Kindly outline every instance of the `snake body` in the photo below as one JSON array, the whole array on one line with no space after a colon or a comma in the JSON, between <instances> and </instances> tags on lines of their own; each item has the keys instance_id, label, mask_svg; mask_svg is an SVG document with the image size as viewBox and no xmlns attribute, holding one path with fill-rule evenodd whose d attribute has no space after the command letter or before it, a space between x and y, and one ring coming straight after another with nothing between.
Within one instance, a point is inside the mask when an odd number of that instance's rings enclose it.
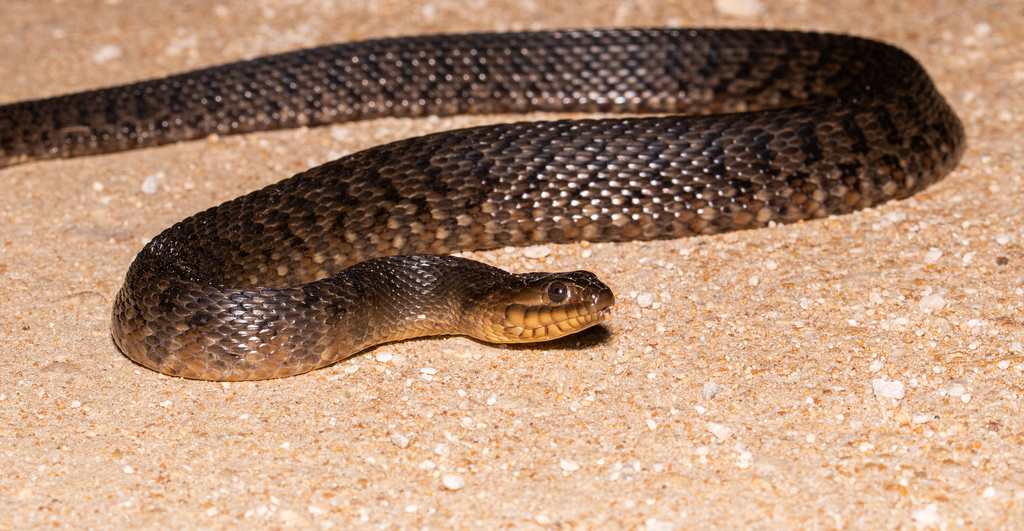
<instances>
[{"instance_id":1,"label":"snake body","mask_svg":"<svg viewBox=\"0 0 1024 531\"><path fill-rule=\"evenodd\" d=\"M844 213L908 196L939 180L956 165L965 145L962 125L920 65L906 53L886 44L849 36L780 31L627 29L413 37L333 45L236 63L139 83L0 107L0 165L145 147L201 137L380 117L552 111L650 113L670 115L504 124L445 132L375 147L326 164L192 216L156 236L135 258L113 308L112 337L126 356L157 371L189 378L231 380L281 377L325 366L378 343L431 334L464 334L495 342L538 340L569 333L600 321L614 301L610 290L588 272L516 275L443 253L547 242L644 240L716 233Z\"/></svg>"}]
</instances>

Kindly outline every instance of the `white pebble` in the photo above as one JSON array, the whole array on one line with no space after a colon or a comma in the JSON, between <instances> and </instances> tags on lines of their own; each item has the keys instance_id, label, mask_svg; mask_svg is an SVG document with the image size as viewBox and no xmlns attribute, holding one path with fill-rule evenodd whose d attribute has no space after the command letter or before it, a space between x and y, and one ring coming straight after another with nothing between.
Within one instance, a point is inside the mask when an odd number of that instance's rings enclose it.
<instances>
[{"instance_id":1,"label":"white pebble","mask_svg":"<svg viewBox=\"0 0 1024 531\"><path fill-rule=\"evenodd\" d=\"M1008 369L1010 365L1010 361L1008 360L1001 360L997 365L997 367L1003 370L1004 370ZM74 403L72 403L72 407L74 407Z\"/></svg>"},{"instance_id":2,"label":"white pebble","mask_svg":"<svg viewBox=\"0 0 1024 531\"><path fill-rule=\"evenodd\" d=\"M919 306L922 310L929 311L936 311L943 308L947 304L944 298L938 294L932 294L920 299Z\"/></svg>"},{"instance_id":3,"label":"white pebble","mask_svg":"<svg viewBox=\"0 0 1024 531\"><path fill-rule=\"evenodd\" d=\"M575 461L566 459L561 459L559 465L561 469L568 472L572 472L576 471L580 469L580 465Z\"/></svg>"},{"instance_id":4,"label":"white pebble","mask_svg":"<svg viewBox=\"0 0 1024 531\"><path fill-rule=\"evenodd\" d=\"M676 526L672 521L666 520L659 520L655 518L650 518L644 521L644 531L676 531Z\"/></svg>"},{"instance_id":5,"label":"white pebble","mask_svg":"<svg viewBox=\"0 0 1024 531\"><path fill-rule=\"evenodd\" d=\"M321 516L328 513L326 510L315 506L308 506L307 511L311 514L315 516Z\"/></svg>"},{"instance_id":6,"label":"white pebble","mask_svg":"<svg viewBox=\"0 0 1024 531\"><path fill-rule=\"evenodd\" d=\"M436 468L436 464L433 462L429 460L423 460L418 466L419 469L428 471L432 470Z\"/></svg>"},{"instance_id":7,"label":"white pebble","mask_svg":"<svg viewBox=\"0 0 1024 531\"><path fill-rule=\"evenodd\" d=\"M400 433L396 433L391 436L390 440L394 446L404 449L408 447L410 442L410 438Z\"/></svg>"},{"instance_id":8,"label":"white pebble","mask_svg":"<svg viewBox=\"0 0 1024 531\"><path fill-rule=\"evenodd\" d=\"M951 382L944 387L943 390L945 393L952 397L959 397L963 396L968 392L965 386L959 383Z\"/></svg>"},{"instance_id":9,"label":"white pebble","mask_svg":"<svg viewBox=\"0 0 1024 531\"><path fill-rule=\"evenodd\" d=\"M740 453L737 459L737 467L741 469L745 469L750 467L752 462L752 453L748 451L744 451Z\"/></svg>"},{"instance_id":10,"label":"white pebble","mask_svg":"<svg viewBox=\"0 0 1024 531\"><path fill-rule=\"evenodd\" d=\"M976 255L976 253L972 251L972 252L966 252L962 258L963 265L967 265L971 263Z\"/></svg>"},{"instance_id":11,"label":"white pebble","mask_svg":"<svg viewBox=\"0 0 1024 531\"><path fill-rule=\"evenodd\" d=\"M740 17L755 17L759 15L763 12L764 6L760 0L715 0L714 5L716 10L722 15Z\"/></svg>"},{"instance_id":12,"label":"white pebble","mask_svg":"<svg viewBox=\"0 0 1024 531\"><path fill-rule=\"evenodd\" d=\"M972 398L972 394L965 394L960 397L960 398L963 403L969 403Z\"/></svg>"},{"instance_id":13,"label":"white pebble","mask_svg":"<svg viewBox=\"0 0 1024 531\"><path fill-rule=\"evenodd\" d=\"M1000 245L1005 246L1010 242L1011 238L1009 234L999 234L995 237L995 241Z\"/></svg>"},{"instance_id":14,"label":"white pebble","mask_svg":"<svg viewBox=\"0 0 1024 531\"><path fill-rule=\"evenodd\" d=\"M913 520L922 527L932 525L937 526L941 524L942 520L938 513L938 503L932 503L920 509L914 510L911 515L912 520Z\"/></svg>"},{"instance_id":15,"label":"white pebble","mask_svg":"<svg viewBox=\"0 0 1024 531\"><path fill-rule=\"evenodd\" d=\"M880 371L884 367L884 363L878 360L874 360L869 366L869 372L876 373Z\"/></svg>"},{"instance_id":16,"label":"white pebble","mask_svg":"<svg viewBox=\"0 0 1024 531\"><path fill-rule=\"evenodd\" d=\"M906 393L905 386L902 382L896 381L889 382L883 379L872 379L872 388L875 396L881 398L886 398L901 399L905 397Z\"/></svg>"},{"instance_id":17,"label":"white pebble","mask_svg":"<svg viewBox=\"0 0 1024 531\"><path fill-rule=\"evenodd\" d=\"M378 362L385 363L392 360L394 357L393 353L387 352L380 352L375 354L375 358Z\"/></svg>"},{"instance_id":18,"label":"white pebble","mask_svg":"<svg viewBox=\"0 0 1024 531\"><path fill-rule=\"evenodd\" d=\"M702 395L704 400L708 401L714 399L721 391L721 386L714 382L708 381L710 382L705 383L702 389Z\"/></svg>"},{"instance_id":19,"label":"white pebble","mask_svg":"<svg viewBox=\"0 0 1024 531\"><path fill-rule=\"evenodd\" d=\"M925 254L924 261L927 264L936 264L943 255L942 251L936 248L932 248Z\"/></svg>"},{"instance_id":20,"label":"white pebble","mask_svg":"<svg viewBox=\"0 0 1024 531\"><path fill-rule=\"evenodd\" d=\"M78 408L82 406L82 404L80 401L74 400L76 401L72 401L70 405L71 408ZM1006 362L1008 367L1009 362Z\"/></svg>"},{"instance_id":21,"label":"white pebble","mask_svg":"<svg viewBox=\"0 0 1024 531\"><path fill-rule=\"evenodd\" d=\"M651 307L654 303L654 294L645 292L637 295L636 300L637 305L642 308L647 308Z\"/></svg>"},{"instance_id":22,"label":"white pebble","mask_svg":"<svg viewBox=\"0 0 1024 531\"><path fill-rule=\"evenodd\" d=\"M451 490L458 490L466 486L466 482L463 477L458 475L447 474L442 476L442 484L446 489Z\"/></svg>"},{"instance_id":23,"label":"white pebble","mask_svg":"<svg viewBox=\"0 0 1024 531\"><path fill-rule=\"evenodd\" d=\"M216 508L209 508L206 512L205 514L209 517L213 517L218 515L220 511Z\"/></svg>"},{"instance_id":24,"label":"white pebble","mask_svg":"<svg viewBox=\"0 0 1024 531\"><path fill-rule=\"evenodd\" d=\"M920 413L916 413L912 415L912 424L924 424L931 420L932 416L928 414Z\"/></svg>"},{"instance_id":25,"label":"white pebble","mask_svg":"<svg viewBox=\"0 0 1024 531\"><path fill-rule=\"evenodd\" d=\"M529 247L523 248L522 253L525 257L533 259L538 259L547 256L551 254L551 249L546 246L533 246Z\"/></svg>"},{"instance_id":26,"label":"white pebble","mask_svg":"<svg viewBox=\"0 0 1024 531\"><path fill-rule=\"evenodd\" d=\"M133 467L127 465L123 468L123 472L126 474L132 474L135 472L134 471Z\"/></svg>"},{"instance_id":27,"label":"white pebble","mask_svg":"<svg viewBox=\"0 0 1024 531\"><path fill-rule=\"evenodd\" d=\"M166 409L172 407L172 402L168 400L169 401L163 401L159 403L159 406Z\"/></svg>"},{"instance_id":28,"label":"white pebble","mask_svg":"<svg viewBox=\"0 0 1024 531\"><path fill-rule=\"evenodd\" d=\"M753 276L749 278L747 282L749 286L754 287L756 287L759 283L759 279L757 276Z\"/></svg>"},{"instance_id":29,"label":"white pebble","mask_svg":"<svg viewBox=\"0 0 1024 531\"><path fill-rule=\"evenodd\" d=\"M989 487L985 488L982 494L982 497L988 499L992 498L996 496L996 490L991 486L987 486Z\"/></svg>"},{"instance_id":30,"label":"white pebble","mask_svg":"<svg viewBox=\"0 0 1024 531\"><path fill-rule=\"evenodd\" d=\"M158 172L158 173L149 175L145 178L141 186L141 191L148 195L154 195L158 190L160 181L164 176L164 172Z\"/></svg>"},{"instance_id":31,"label":"white pebble","mask_svg":"<svg viewBox=\"0 0 1024 531\"><path fill-rule=\"evenodd\" d=\"M656 430L658 426L657 422L652 419L647 419L646 422L647 425L649 430L652 431Z\"/></svg>"},{"instance_id":32,"label":"white pebble","mask_svg":"<svg viewBox=\"0 0 1024 531\"><path fill-rule=\"evenodd\" d=\"M423 374L436 375L437 373L436 369L432 368L421 368L419 372Z\"/></svg>"},{"instance_id":33,"label":"white pebble","mask_svg":"<svg viewBox=\"0 0 1024 531\"><path fill-rule=\"evenodd\" d=\"M121 48L115 45L105 45L94 52L92 56L93 61L97 64L102 64L118 58L122 56L123 52Z\"/></svg>"},{"instance_id":34,"label":"white pebble","mask_svg":"<svg viewBox=\"0 0 1024 531\"><path fill-rule=\"evenodd\" d=\"M720 424L712 422L708 422L707 427L708 431L710 432L721 441L723 441L728 438L733 434L733 429L727 426Z\"/></svg>"},{"instance_id":35,"label":"white pebble","mask_svg":"<svg viewBox=\"0 0 1024 531\"><path fill-rule=\"evenodd\" d=\"M764 266L765 269L769 271L773 271L778 269L778 263L773 260L768 259L770 260L765 261Z\"/></svg>"}]
</instances>

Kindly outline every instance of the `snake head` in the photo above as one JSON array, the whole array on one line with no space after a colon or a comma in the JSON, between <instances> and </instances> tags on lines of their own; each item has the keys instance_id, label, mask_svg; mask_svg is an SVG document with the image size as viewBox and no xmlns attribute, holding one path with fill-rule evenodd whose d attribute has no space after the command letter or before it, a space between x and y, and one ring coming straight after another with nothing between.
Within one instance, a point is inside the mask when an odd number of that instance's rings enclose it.
<instances>
[{"instance_id":1,"label":"snake head","mask_svg":"<svg viewBox=\"0 0 1024 531\"><path fill-rule=\"evenodd\" d=\"M514 343L547 341L578 332L602 321L615 303L613 292L592 273L584 271L561 273L531 273L512 275L509 281L476 302L476 318L468 326L467 334L482 340L499 343Z\"/></svg>"}]
</instances>

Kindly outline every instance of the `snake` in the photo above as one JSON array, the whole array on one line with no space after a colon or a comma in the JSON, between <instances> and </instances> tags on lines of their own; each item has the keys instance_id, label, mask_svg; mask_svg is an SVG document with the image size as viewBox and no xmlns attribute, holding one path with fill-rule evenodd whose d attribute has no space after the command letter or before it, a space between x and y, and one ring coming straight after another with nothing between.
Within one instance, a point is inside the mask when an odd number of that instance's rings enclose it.
<instances>
[{"instance_id":1,"label":"snake","mask_svg":"<svg viewBox=\"0 0 1024 531\"><path fill-rule=\"evenodd\" d=\"M963 126L921 65L905 51L878 41L847 35L772 30L637 28L415 36L342 43L253 59L136 83L0 106L0 166L149 147L207 137L380 118L545 112L594 114L582 118L506 123L441 132L373 147L318 166L187 218L152 238L134 258L112 308L111 337L127 358L161 373L192 379L232 381L280 378L319 369L380 344L421 336L461 335L496 343L539 341L565 336L604 321L616 301L611 289L589 271L514 274L452 253L548 243L656 240L715 234L843 214L909 196L940 180L956 166L966 146Z\"/></svg>"}]
</instances>

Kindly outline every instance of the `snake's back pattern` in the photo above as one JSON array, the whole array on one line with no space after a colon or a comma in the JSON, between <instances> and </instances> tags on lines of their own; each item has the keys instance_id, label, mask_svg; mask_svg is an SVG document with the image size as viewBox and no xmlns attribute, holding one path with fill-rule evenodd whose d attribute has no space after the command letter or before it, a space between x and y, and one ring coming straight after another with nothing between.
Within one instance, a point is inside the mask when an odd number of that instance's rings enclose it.
<instances>
[{"instance_id":1,"label":"snake's back pattern","mask_svg":"<svg viewBox=\"0 0 1024 531\"><path fill-rule=\"evenodd\" d=\"M152 146L203 137L382 117L551 111L618 112L658 116L504 124L446 132L380 146L331 162L186 219L154 238L136 257L114 306L112 331L118 346L134 361L169 374L208 379L247 379L286 376L326 365L380 342L435 333L469 333L452 307L471 308L489 290L508 290L525 282L562 285L590 302L591 310L555 310L586 326L600 320L612 296L593 276L525 280L447 259L382 258L393 255L434 254L546 242L658 239L745 229L842 213L909 196L941 178L957 164L965 143L962 125L918 62L898 48L857 37L781 31L637 29L414 37L334 45L241 62L129 85L0 107L0 165ZM437 304L448 321L423 317ZM498 320L524 315L537 316L517 306Z\"/></svg>"}]
</instances>

